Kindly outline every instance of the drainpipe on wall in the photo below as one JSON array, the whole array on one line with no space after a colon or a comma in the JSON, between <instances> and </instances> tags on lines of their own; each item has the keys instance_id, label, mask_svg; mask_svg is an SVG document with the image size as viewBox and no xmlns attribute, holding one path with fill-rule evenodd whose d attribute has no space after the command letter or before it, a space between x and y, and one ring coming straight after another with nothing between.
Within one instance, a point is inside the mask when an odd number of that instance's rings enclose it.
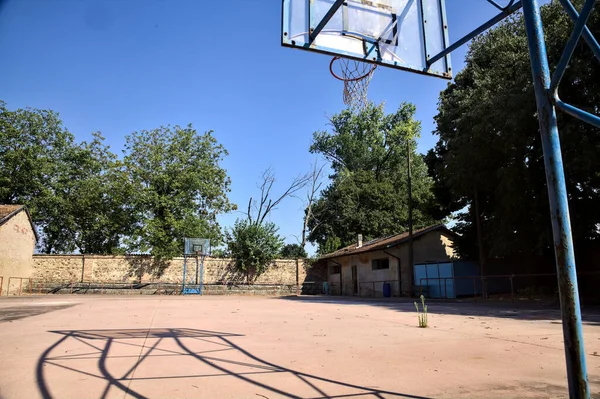
<instances>
[{"instance_id":1,"label":"drainpipe on wall","mask_svg":"<svg viewBox=\"0 0 600 399\"><path fill-rule=\"evenodd\" d=\"M395 255L386 251L389 247L388 247L384 249L383 250L384 253L397 259L398 263L398 273L397 271L398 277L398 295L400 298L401 294L401 259Z\"/></svg>"}]
</instances>

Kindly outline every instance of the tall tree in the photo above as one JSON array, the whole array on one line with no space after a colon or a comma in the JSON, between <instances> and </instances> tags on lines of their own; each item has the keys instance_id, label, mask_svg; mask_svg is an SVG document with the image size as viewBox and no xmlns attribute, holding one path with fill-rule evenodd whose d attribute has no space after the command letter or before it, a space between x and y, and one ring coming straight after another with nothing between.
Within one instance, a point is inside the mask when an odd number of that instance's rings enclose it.
<instances>
[{"instance_id":1,"label":"tall tree","mask_svg":"<svg viewBox=\"0 0 600 399\"><path fill-rule=\"evenodd\" d=\"M48 110L28 109L7 110L5 103L0 102L0 203L15 203L27 205L34 221L41 234L40 251L47 253L78 251L84 253L112 253L118 250L121 237L127 234L131 222L125 209L125 190L122 184L117 185L118 178L116 158L103 143L103 138L98 132L91 143L76 144L73 135L65 129L57 113Z\"/></svg>"},{"instance_id":2,"label":"tall tree","mask_svg":"<svg viewBox=\"0 0 600 399\"><path fill-rule=\"evenodd\" d=\"M282 247L280 254L281 258L286 259L294 259L307 258L308 255L304 248L299 244L294 243L292 244L287 244Z\"/></svg>"},{"instance_id":3,"label":"tall tree","mask_svg":"<svg viewBox=\"0 0 600 399\"><path fill-rule=\"evenodd\" d=\"M25 204L29 207L35 222L39 223L43 222L38 215L39 202L53 195L53 189L60 171L64 169L65 155L74 144L74 136L64 128L58 114L50 110L26 109L9 110L4 102L0 101L0 204Z\"/></svg>"},{"instance_id":4,"label":"tall tree","mask_svg":"<svg viewBox=\"0 0 600 399\"><path fill-rule=\"evenodd\" d=\"M227 199L227 194L230 190L230 180L220 163L227 154L225 148L217 142L210 131L201 135L189 124L187 127L173 126L162 127L149 131L135 132L126 138L124 165L128 178L133 186L132 198L138 222L132 238L128 243L130 250L148 251L158 258L170 258L183 253L183 237L199 237L210 238L217 246L222 238L222 233L216 219L217 215L237 208Z\"/></svg>"},{"instance_id":5,"label":"tall tree","mask_svg":"<svg viewBox=\"0 0 600 399\"><path fill-rule=\"evenodd\" d=\"M474 40L467 55L466 66L441 94L436 119L439 141L427 158L435 183L435 193L445 213L460 209L458 228L464 232L457 245L464 255L475 258L479 249L483 252L483 258L523 254L551 253L552 241L545 176L525 30L521 15L516 15ZM597 238L600 219L600 135L598 129L565 115L558 114L574 237L581 248ZM585 110L598 113L600 100L599 64L585 43L581 41L560 86L561 98ZM557 0L541 8L551 69L556 66L573 25ZM592 13L588 25L592 31L600 29L600 14ZM477 224L479 220L482 233L482 249L477 247ZM577 7L582 5L582 1L575 1Z\"/></svg>"},{"instance_id":6,"label":"tall tree","mask_svg":"<svg viewBox=\"0 0 600 399\"><path fill-rule=\"evenodd\" d=\"M314 133L310 151L322 155L331 162L332 171L331 182L313 208L313 217L309 224L309 239L323 247L337 243L347 245L355 240L358 233L363 234L368 239L406 231L408 227L407 151L411 152L413 204L413 218L416 228L436 221L429 213L428 208L432 196L431 191L432 182L422 157L416 153L416 139L420 133L420 123L414 119L415 107L411 104L403 103L395 113L385 114L383 105L370 104L357 114L347 110L331 118L332 131L322 131Z\"/></svg>"},{"instance_id":7,"label":"tall tree","mask_svg":"<svg viewBox=\"0 0 600 399\"><path fill-rule=\"evenodd\" d=\"M57 185L53 196L43 211L47 218L47 226L45 230L46 247L61 252L71 252L76 249L81 253L110 254L123 252L122 240L131 234L135 219L130 200L132 193L132 188L122 170L122 164L104 143L104 139L100 133L94 133L92 142L83 142L70 148L65 157L67 167L57 177Z\"/></svg>"}]
</instances>

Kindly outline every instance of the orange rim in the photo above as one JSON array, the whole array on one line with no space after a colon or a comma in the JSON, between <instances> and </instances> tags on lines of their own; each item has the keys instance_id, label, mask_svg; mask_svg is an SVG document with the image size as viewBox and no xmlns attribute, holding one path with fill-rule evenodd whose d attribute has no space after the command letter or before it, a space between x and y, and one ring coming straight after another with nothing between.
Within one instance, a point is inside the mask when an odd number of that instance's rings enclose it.
<instances>
[{"instance_id":1,"label":"orange rim","mask_svg":"<svg viewBox=\"0 0 600 399\"><path fill-rule=\"evenodd\" d=\"M334 62L342 58L343 57L335 56L331 61L329 66L330 72L336 79L347 82L356 81L363 79L372 73L377 67L378 66L373 64L373 65L371 69L363 75L355 78L348 79L340 77L333 71L333 66Z\"/></svg>"}]
</instances>

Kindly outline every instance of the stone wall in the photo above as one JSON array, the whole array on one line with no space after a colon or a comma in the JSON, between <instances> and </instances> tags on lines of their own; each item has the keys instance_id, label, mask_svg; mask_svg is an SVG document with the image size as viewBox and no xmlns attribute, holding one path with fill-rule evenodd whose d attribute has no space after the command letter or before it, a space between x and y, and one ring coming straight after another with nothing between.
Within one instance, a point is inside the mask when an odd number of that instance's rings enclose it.
<instances>
[{"instance_id":1,"label":"stone wall","mask_svg":"<svg viewBox=\"0 0 600 399\"><path fill-rule=\"evenodd\" d=\"M151 256L139 255L113 256L83 255L33 255L33 265L32 278L39 281L68 282L145 282L182 283L184 258L175 258L168 262L157 262ZM305 260L299 260L277 260L261 275L252 282L256 284L271 284L296 285L296 265L298 264L298 280L301 285L306 277ZM204 284L227 283L240 283L245 281L245 277L237 272L231 259L206 258L204 262L203 275ZM195 258L188 258L188 273L195 277L196 262Z\"/></svg>"}]
</instances>

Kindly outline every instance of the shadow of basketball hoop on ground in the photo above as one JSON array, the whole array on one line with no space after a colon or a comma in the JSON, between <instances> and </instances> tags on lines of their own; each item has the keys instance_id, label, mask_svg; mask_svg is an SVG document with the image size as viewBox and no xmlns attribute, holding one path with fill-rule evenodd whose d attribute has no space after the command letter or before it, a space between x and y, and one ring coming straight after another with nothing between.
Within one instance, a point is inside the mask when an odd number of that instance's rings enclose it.
<instances>
[{"instance_id":1,"label":"shadow of basketball hoop on ground","mask_svg":"<svg viewBox=\"0 0 600 399\"><path fill-rule=\"evenodd\" d=\"M45 350L38 360L36 374L39 391L44 399L67 397L105 398L116 397L148 398L155 397L252 397L272 399L276 397L297 398L405 398L424 399L428 398L352 384L294 370L271 363L254 355L233 342L235 338L244 335L193 329L158 328L152 329L79 330L49 331L61 336L56 342Z\"/></svg>"}]
</instances>

